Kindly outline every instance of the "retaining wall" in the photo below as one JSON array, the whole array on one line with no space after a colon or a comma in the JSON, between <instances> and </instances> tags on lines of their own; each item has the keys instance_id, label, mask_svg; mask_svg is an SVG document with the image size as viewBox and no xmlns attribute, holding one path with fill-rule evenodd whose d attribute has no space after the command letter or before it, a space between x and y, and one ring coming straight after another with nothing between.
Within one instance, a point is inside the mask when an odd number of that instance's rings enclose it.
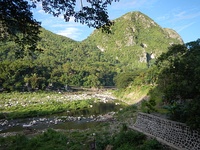
<instances>
[{"instance_id":1,"label":"retaining wall","mask_svg":"<svg viewBox=\"0 0 200 150\"><path fill-rule=\"evenodd\" d=\"M143 132L151 135L156 138L161 140L169 145L174 148L182 150L200 150L200 135L198 131L191 130L189 127L182 123L177 122L169 120L152 115L143 113L139 113L137 117L136 123L134 125L135 128L138 129Z\"/></svg>"}]
</instances>

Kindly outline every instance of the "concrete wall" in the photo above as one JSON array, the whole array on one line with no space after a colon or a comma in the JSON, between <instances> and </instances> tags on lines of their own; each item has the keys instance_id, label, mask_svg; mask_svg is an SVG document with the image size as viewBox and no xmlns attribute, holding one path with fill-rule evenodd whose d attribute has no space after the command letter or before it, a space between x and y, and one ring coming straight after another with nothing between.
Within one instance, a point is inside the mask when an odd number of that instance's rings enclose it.
<instances>
[{"instance_id":1,"label":"concrete wall","mask_svg":"<svg viewBox=\"0 0 200 150\"><path fill-rule=\"evenodd\" d=\"M165 119L152 115L143 113L139 113L137 117L136 124L135 122L134 127L140 131L148 134L161 140L169 145L174 148L182 150L200 150L200 135L198 131L191 130L189 127L182 123L172 121Z\"/></svg>"}]
</instances>

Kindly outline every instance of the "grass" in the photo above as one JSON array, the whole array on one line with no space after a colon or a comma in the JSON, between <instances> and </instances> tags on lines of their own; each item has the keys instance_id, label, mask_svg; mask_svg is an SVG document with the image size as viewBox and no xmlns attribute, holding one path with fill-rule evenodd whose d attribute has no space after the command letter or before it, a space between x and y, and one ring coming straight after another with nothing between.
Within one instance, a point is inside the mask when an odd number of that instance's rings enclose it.
<instances>
[{"instance_id":1,"label":"grass","mask_svg":"<svg viewBox=\"0 0 200 150\"><path fill-rule=\"evenodd\" d=\"M44 92L34 93L22 93L14 92L12 93L1 93L0 96L0 109L1 113L0 114L0 118L5 118L10 119L21 118L39 116L53 114L66 111L81 110L89 108L89 106L93 103L95 99L77 100L71 100L63 94L55 93L54 92L48 93Z\"/></svg>"},{"instance_id":2,"label":"grass","mask_svg":"<svg viewBox=\"0 0 200 150\"><path fill-rule=\"evenodd\" d=\"M140 86L142 85L135 85L137 86L132 86L125 88L127 89L122 89L114 92L113 94L119 98L124 100L124 102L126 102L128 104L135 104L137 103L146 96L147 96L149 92L152 87L151 85L146 85Z\"/></svg>"},{"instance_id":3,"label":"grass","mask_svg":"<svg viewBox=\"0 0 200 150\"><path fill-rule=\"evenodd\" d=\"M123 99L124 102L130 105L136 104L141 102L141 100L145 100L146 101L142 101L140 109L140 111L145 112L149 112L149 107L147 107L147 105L151 106L152 105L148 102L150 101L154 101L155 102L155 106L153 105L150 111L166 115L168 112L168 110L163 107L163 94L160 89L156 86L148 85L149 84L145 85L133 85L125 89L117 90L119 91L114 91L114 95L118 97L119 99Z\"/></svg>"},{"instance_id":4,"label":"grass","mask_svg":"<svg viewBox=\"0 0 200 150\"><path fill-rule=\"evenodd\" d=\"M117 113L117 120L123 124L125 123L126 124L133 125L135 123L137 115L138 110L137 106L133 105L130 105L128 106L122 110Z\"/></svg>"},{"instance_id":5,"label":"grass","mask_svg":"<svg viewBox=\"0 0 200 150\"><path fill-rule=\"evenodd\" d=\"M68 93L46 92L35 92L31 93L29 92L25 93L13 92L11 93L1 93L0 96L0 119L13 119L20 118L35 117L49 115L64 112L78 113L89 109L94 109L96 105L96 104L93 103L97 103L101 101L101 100L88 94L89 95L85 94L78 93L80 94ZM120 100L115 100L115 102L120 104L119 108L120 107L125 107L125 103L118 101ZM94 105L94 108L90 108L93 107Z\"/></svg>"},{"instance_id":6,"label":"grass","mask_svg":"<svg viewBox=\"0 0 200 150\"><path fill-rule=\"evenodd\" d=\"M153 87L149 92L148 95L150 96L150 100L154 100L156 104L155 107L155 108L157 111L157 113L163 114L167 114L168 112L169 111L162 106L164 106L163 101L163 94L159 88L157 87L159 86L157 86Z\"/></svg>"},{"instance_id":7,"label":"grass","mask_svg":"<svg viewBox=\"0 0 200 150\"><path fill-rule=\"evenodd\" d=\"M111 127L107 124L106 123L103 127L98 125L95 129L80 131L75 130L73 131L64 131L60 132L50 129L49 129L43 133L30 138L24 135L11 136L6 138L0 137L0 149L9 150L36 150L34 149L41 150L47 150L51 149L62 150L87 150L91 148L91 143L95 142L96 150L100 150L105 149L107 145L112 145L113 148L117 150L160 150L164 149L160 143L153 139L147 139L147 137L141 133L131 130L126 129L128 128L120 128L117 133L113 130L104 130Z\"/></svg>"}]
</instances>

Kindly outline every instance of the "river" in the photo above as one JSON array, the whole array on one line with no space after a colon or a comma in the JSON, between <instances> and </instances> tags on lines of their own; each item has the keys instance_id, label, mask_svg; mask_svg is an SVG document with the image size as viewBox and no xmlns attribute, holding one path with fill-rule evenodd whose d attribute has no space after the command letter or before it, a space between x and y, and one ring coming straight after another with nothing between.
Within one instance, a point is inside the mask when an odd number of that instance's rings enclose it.
<instances>
[{"instance_id":1,"label":"river","mask_svg":"<svg viewBox=\"0 0 200 150\"><path fill-rule=\"evenodd\" d=\"M114 120L114 116L116 112L123 108L123 107L118 100L110 96L101 94L101 95L96 96L101 100L99 102L95 102L87 109L74 111L72 112L67 111L62 113L47 116L28 118L20 119L8 120L4 119L0 120L0 134L20 132L26 130L34 131L37 130L43 130L48 128L59 129L85 129L94 127L101 122L110 121ZM81 95L74 95L74 97L79 97L80 100ZM95 96L91 95L89 95L93 98ZM87 94L84 94L84 98L86 95L89 96Z\"/></svg>"}]
</instances>

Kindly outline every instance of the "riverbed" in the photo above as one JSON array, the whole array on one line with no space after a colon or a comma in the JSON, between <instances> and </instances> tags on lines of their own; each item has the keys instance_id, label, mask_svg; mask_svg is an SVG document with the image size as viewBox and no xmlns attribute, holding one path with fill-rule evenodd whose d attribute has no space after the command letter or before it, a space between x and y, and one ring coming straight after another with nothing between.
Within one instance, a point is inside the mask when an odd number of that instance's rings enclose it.
<instances>
[{"instance_id":1,"label":"riverbed","mask_svg":"<svg viewBox=\"0 0 200 150\"><path fill-rule=\"evenodd\" d=\"M123 109L124 106L114 97L109 93L105 93L88 93L74 94L72 93L63 95L69 100L72 101L79 100L98 99L98 101L94 100L94 102L88 108L81 110L71 111L67 111L60 113L46 116L18 119L9 120L5 119L0 120L0 133L1 135L5 135L5 133L13 133L25 131L29 131L32 132L40 130L44 130L49 128L66 130L75 129L86 129L94 127L98 124L102 122L113 121L115 120L114 116L118 111Z\"/></svg>"}]
</instances>

